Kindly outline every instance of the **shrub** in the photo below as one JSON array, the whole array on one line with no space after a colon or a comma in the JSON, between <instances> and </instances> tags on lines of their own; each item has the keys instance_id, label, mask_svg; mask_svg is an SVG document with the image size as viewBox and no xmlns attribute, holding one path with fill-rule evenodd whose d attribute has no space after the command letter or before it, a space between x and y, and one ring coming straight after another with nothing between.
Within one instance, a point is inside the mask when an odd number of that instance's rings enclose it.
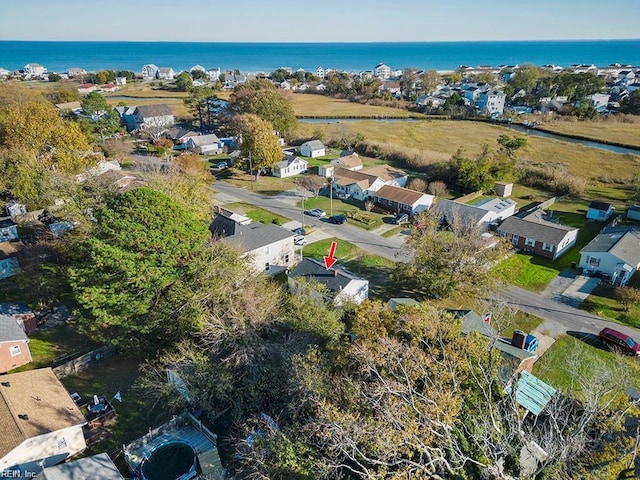
<instances>
[{"instance_id":1,"label":"shrub","mask_svg":"<svg viewBox=\"0 0 640 480\"><path fill-rule=\"evenodd\" d=\"M426 181L420 178L412 178L407 185L407 188L415 191L423 193L427 191L428 186Z\"/></svg>"},{"instance_id":2,"label":"shrub","mask_svg":"<svg viewBox=\"0 0 640 480\"><path fill-rule=\"evenodd\" d=\"M449 195L448 189L445 183L441 181L434 181L430 182L427 188L427 192L432 195L436 196L441 197Z\"/></svg>"},{"instance_id":3,"label":"shrub","mask_svg":"<svg viewBox=\"0 0 640 480\"><path fill-rule=\"evenodd\" d=\"M526 168L521 171L520 184L547 191L551 191L558 195L567 195L575 197L582 195L587 187L587 183L585 179L580 177L575 177L569 174L563 169L539 168L536 167L532 168Z\"/></svg>"}]
</instances>

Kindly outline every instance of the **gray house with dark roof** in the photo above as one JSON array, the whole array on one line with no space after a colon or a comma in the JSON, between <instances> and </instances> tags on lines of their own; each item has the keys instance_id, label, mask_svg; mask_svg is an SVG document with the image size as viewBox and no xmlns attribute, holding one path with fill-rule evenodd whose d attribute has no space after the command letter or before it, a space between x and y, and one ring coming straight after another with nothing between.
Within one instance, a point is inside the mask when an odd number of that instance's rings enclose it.
<instances>
[{"instance_id":1,"label":"gray house with dark roof","mask_svg":"<svg viewBox=\"0 0 640 480\"><path fill-rule=\"evenodd\" d=\"M288 280L289 290L295 293L309 296L318 300L322 300L323 296L312 284L318 284L324 288L328 297L334 304L339 305L349 302L361 303L368 298L369 288L369 281L338 267L327 269L323 263L313 259L305 258L288 274Z\"/></svg>"},{"instance_id":2,"label":"gray house with dark roof","mask_svg":"<svg viewBox=\"0 0 640 480\"><path fill-rule=\"evenodd\" d=\"M112 461L107 453L102 453L89 457L87 457L58 465L45 468L39 475L35 477L38 480L83 480L87 479L96 480L124 480L124 478Z\"/></svg>"},{"instance_id":3,"label":"gray house with dark roof","mask_svg":"<svg viewBox=\"0 0 640 480\"><path fill-rule=\"evenodd\" d=\"M277 225L271 224L254 223L244 217L236 215L231 212L217 214L210 227L212 234L223 242L240 250L244 256L250 257L253 265L257 271L262 271L268 274L276 274L292 266L295 262L295 256L294 233Z\"/></svg>"},{"instance_id":4,"label":"gray house with dark roof","mask_svg":"<svg viewBox=\"0 0 640 480\"><path fill-rule=\"evenodd\" d=\"M555 260L573 246L577 239L579 228L559 224L556 219L547 214L540 208L526 212L521 216L513 216L505 219L497 229L499 236L510 238L514 247L523 251Z\"/></svg>"},{"instance_id":5,"label":"gray house with dark roof","mask_svg":"<svg viewBox=\"0 0 640 480\"><path fill-rule=\"evenodd\" d=\"M624 286L640 267L640 228L632 227L622 227L618 226L605 229L580 251L581 257L579 265L584 271L593 274L600 274L608 278L616 285Z\"/></svg>"},{"instance_id":6,"label":"gray house with dark roof","mask_svg":"<svg viewBox=\"0 0 640 480\"><path fill-rule=\"evenodd\" d=\"M137 128L142 130L157 129L163 130L174 125L175 123L175 119L172 111L168 105L164 104L156 104L152 105L142 105L135 108L133 115Z\"/></svg>"}]
</instances>

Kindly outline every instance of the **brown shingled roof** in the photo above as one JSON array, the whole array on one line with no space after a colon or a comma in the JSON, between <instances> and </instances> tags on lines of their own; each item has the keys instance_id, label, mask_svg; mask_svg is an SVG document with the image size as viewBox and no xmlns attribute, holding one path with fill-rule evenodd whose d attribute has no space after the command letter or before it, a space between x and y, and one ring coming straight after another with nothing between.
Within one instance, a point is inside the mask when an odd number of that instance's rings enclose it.
<instances>
[{"instance_id":1,"label":"brown shingled roof","mask_svg":"<svg viewBox=\"0 0 640 480\"><path fill-rule=\"evenodd\" d=\"M51 368L45 368L4 375L0 379L0 458L4 456L18 446L26 439L84 423L85 419L65 388L54 374ZM20 418L25 414L28 418Z\"/></svg>"},{"instance_id":2,"label":"brown shingled roof","mask_svg":"<svg viewBox=\"0 0 640 480\"><path fill-rule=\"evenodd\" d=\"M421 199L424 194L416 191L400 187L385 185L376 192L374 196L384 199L407 205L412 205L416 202Z\"/></svg>"}]
</instances>

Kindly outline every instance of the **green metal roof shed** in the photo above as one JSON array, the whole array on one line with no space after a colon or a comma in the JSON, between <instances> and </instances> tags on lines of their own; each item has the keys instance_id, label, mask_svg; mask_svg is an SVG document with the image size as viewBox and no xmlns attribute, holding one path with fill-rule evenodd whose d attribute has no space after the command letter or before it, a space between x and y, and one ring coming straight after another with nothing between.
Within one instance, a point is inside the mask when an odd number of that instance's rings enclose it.
<instances>
[{"instance_id":1,"label":"green metal roof shed","mask_svg":"<svg viewBox=\"0 0 640 480\"><path fill-rule=\"evenodd\" d=\"M556 389L545 383L533 375L526 371L522 371L515 387L516 400L519 405L535 415L539 415L556 393ZM513 384L505 389L506 393L511 393Z\"/></svg>"}]
</instances>

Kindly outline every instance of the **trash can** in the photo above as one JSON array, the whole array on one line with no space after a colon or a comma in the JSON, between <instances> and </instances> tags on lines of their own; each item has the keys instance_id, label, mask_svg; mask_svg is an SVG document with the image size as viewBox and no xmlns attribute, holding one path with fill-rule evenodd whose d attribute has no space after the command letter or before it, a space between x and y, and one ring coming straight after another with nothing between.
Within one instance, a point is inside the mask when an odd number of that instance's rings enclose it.
<instances>
[{"instance_id":1,"label":"trash can","mask_svg":"<svg viewBox=\"0 0 640 480\"><path fill-rule=\"evenodd\" d=\"M577 262L573 261L571 263L571 267L572 269L576 269L577 264L575 263Z\"/></svg>"}]
</instances>

